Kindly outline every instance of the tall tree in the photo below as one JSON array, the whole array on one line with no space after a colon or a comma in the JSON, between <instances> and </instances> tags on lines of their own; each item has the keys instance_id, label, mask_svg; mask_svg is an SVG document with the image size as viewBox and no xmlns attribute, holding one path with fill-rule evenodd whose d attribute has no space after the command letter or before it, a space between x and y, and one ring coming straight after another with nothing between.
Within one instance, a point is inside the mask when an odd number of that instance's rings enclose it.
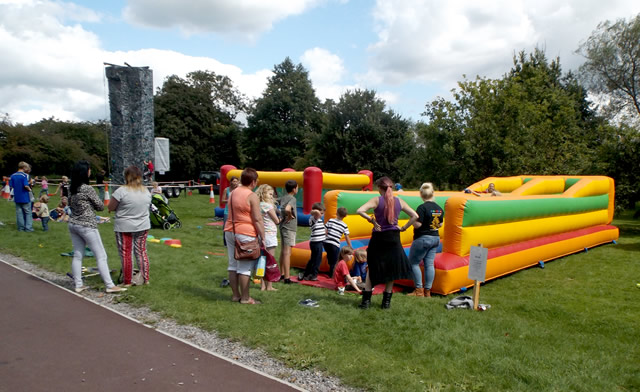
<instances>
[{"instance_id":1,"label":"tall tree","mask_svg":"<svg viewBox=\"0 0 640 392\"><path fill-rule=\"evenodd\" d=\"M636 122L640 124L640 14L628 21L620 19L614 23L607 21L600 23L587 40L581 44L577 52L583 55L587 60L579 69L592 92L603 94L611 99L606 107L609 117L617 117L620 113L630 115Z\"/></svg>"},{"instance_id":2,"label":"tall tree","mask_svg":"<svg viewBox=\"0 0 640 392\"><path fill-rule=\"evenodd\" d=\"M69 175L73 164L80 159L85 159L89 161L94 169L105 168L107 163L107 148L105 126L104 122L94 123L84 122L78 123L66 122L49 118L30 125L13 124L9 121L0 121L0 170L4 173L9 173L15 170L18 162L25 161L31 164L33 168L33 175Z\"/></svg>"},{"instance_id":3,"label":"tall tree","mask_svg":"<svg viewBox=\"0 0 640 392\"><path fill-rule=\"evenodd\" d=\"M262 97L255 102L255 107L248 119L248 126L243 132L243 151L247 165L255 167L261 170L280 170L292 166L305 155L311 137L322 129L323 121L323 114L320 107L320 102L316 96L307 72L301 64L296 65L287 57L282 63L275 66L273 72L273 76L269 78L267 87Z\"/></svg>"},{"instance_id":4,"label":"tall tree","mask_svg":"<svg viewBox=\"0 0 640 392\"><path fill-rule=\"evenodd\" d=\"M246 98L234 87L230 78L207 71L195 71L187 75L186 80L174 75L167 78L154 97L155 121L155 136L170 138L171 171L166 178L175 179L197 178L200 170L215 170L225 163L238 165L240 161L238 148L240 124L235 120L237 115L247 110Z\"/></svg>"},{"instance_id":5,"label":"tall tree","mask_svg":"<svg viewBox=\"0 0 640 392\"><path fill-rule=\"evenodd\" d=\"M575 174L584 173L590 169L594 151L588 147L595 145L599 137L597 123L593 120L594 114L589 111L585 93L570 73L563 76L558 58L549 63L543 51L537 49L529 55L522 52L514 57L514 67L500 80L478 78L473 81L466 80L459 83L459 88L453 92L455 102L435 101L426 107L427 124L419 128L418 134L426 156L432 157L436 153L444 154L437 162L445 168L442 172L432 166L429 179L438 184L452 184L462 186L491 175L513 175L526 173L543 174ZM426 147L433 146L435 139L442 140L441 149L427 152Z\"/></svg>"},{"instance_id":6,"label":"tall tree","mask_svg":"<svg viewBox=\"0 0 640 392\"><path fill-rule=\"evenodd\" d=\"M409 121L405 120L390 110L385 110L385 102L377 97L374 90L359 90L349 91L342 95L337 103L327 102L328 125L315 140L313 150L314 158L324 170L342 173L352 173L364 169L372 170L375 176L386 175L398 180L404 169L398 166L398 159L404 155L409 154L412 147L412 141Z\"/></svg>"}]
</instances>

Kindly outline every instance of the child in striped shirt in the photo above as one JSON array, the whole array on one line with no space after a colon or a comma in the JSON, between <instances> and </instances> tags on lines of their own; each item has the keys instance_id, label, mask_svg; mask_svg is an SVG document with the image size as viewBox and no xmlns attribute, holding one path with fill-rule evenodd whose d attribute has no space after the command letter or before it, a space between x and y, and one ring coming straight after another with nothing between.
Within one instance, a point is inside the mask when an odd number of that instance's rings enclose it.
<instances>
[{"instance_id":1,"label":"child in striped shirt","mask_svg":"<svg viewBox=\"0 0 640 392\"><path fill-rule=\"evenodd\" d=\"M325 210L325 209L322 203L314 203L312 206L310 221L311 232L309 245L311 252L311 256L306 266L304 273L301 273L300 280L306 280L317 281L318 270L322 261L323 247L323 243L326 238L326 228L322 216Z\"/></svg>"},{"instance_id":2,"label":"child in striped shirt","mask_svg":"<svg viewBox=\"0 0 640 392\"><path fill-rule=\"evenodd\" d=\"M347 216L348 212L345 207L339 207L337 211L336 217L329 220L326 226L327 230L327 237L323 244L324 248L327 253L327 260L329 267L329 277L333 277L334 268L338 261L341 244L341 239L344 234L346 242L349 247L352 247L351 241L349 235L349 230L347 224L342 220Z\"/></svg>"}]
</instances>

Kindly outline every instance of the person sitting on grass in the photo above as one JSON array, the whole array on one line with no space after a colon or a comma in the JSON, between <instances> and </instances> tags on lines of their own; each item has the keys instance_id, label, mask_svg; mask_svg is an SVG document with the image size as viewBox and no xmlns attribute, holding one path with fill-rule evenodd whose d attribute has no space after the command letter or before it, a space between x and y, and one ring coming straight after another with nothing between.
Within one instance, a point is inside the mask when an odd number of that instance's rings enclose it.
<instances>
[{"instance_id":1,"label":"person sitting on grass","mask_svg":"<svg viewBox=\"0 0 640 392\"><path fill-rule=\"evenodd\" d=\"M62 197L58 205L51 214L51 218L58 222L68 222L71 211L68 205L68 197Z\"/></svg>"},{"instance_id":2,"label":"person sitting on grass","mask_svg":"<svg viewBox=\"0 0 640 392\"><path fill-rule=\"evenodd\" d=\"M359 278L354 278L350 275L347 263L352 260L354 251L350 246L345 246L340 251L339 256L339 260L335 268L333 277L336 288L339 295L343 295L348 283L349 288L361 293L358 283L363 283Z\"/></svg>"},{"instance_id":3,"label":"person sitting on grass","mask_svg":"<svg viewBox=\"0 0 640 392\"><path fill-rule=\"evenodd\" d=\"M351 276L363 282L366 280L367 271L368 267L367 262L367 253L365 248L360 248L354 251L354 262L351 271Z\"/></svg>"}]
</instances>

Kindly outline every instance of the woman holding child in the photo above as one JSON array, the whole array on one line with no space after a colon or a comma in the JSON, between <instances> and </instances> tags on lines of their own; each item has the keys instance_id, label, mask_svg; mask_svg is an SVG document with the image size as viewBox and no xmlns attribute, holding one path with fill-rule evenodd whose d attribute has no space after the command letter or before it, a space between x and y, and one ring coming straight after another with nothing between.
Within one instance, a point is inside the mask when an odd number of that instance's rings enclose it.
<instances>
[{"instance_id":1,"label":"woman holding child","mask_svg":"<svg viewBox=\"0 0 640 392\"><path fill-rule=\"evenodd\" d=\"M360 308L365 309L370 307L373 286L385 282L385 289L383 293L382 309L390 308L393 284L394 280L412 277L411 269L400 239L400 233L410 227L418 218L416 212L401 199L393 195L394 184L389 177L382 177L376 181L380 195L371 199L358 209L357 213L373 225L372 235L367 250L367 259L369 271L366 278L362 301ZM398 218L401 211L406 213L411 219L401 227L398 226ZM367 213L372 208L375 216L370 217Z\"/></svg>"}]
</instances>

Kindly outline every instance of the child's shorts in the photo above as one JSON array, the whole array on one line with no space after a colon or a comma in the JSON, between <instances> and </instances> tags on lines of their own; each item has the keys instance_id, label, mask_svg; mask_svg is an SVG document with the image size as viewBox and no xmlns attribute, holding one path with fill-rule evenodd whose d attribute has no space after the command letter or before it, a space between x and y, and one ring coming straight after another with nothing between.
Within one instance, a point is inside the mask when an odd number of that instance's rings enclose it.
<instances>
[{"instance_id":1,"label":"child's shorts","mask_svg":"<svg viewBox=\"0 0 640 392\"><path fill-rule=\"evenodd\" d=\"M296 245L296 231L292 231L287 229L281 229L282 246L283 245L292 246Z\"/></svg>"}]
</instances>

